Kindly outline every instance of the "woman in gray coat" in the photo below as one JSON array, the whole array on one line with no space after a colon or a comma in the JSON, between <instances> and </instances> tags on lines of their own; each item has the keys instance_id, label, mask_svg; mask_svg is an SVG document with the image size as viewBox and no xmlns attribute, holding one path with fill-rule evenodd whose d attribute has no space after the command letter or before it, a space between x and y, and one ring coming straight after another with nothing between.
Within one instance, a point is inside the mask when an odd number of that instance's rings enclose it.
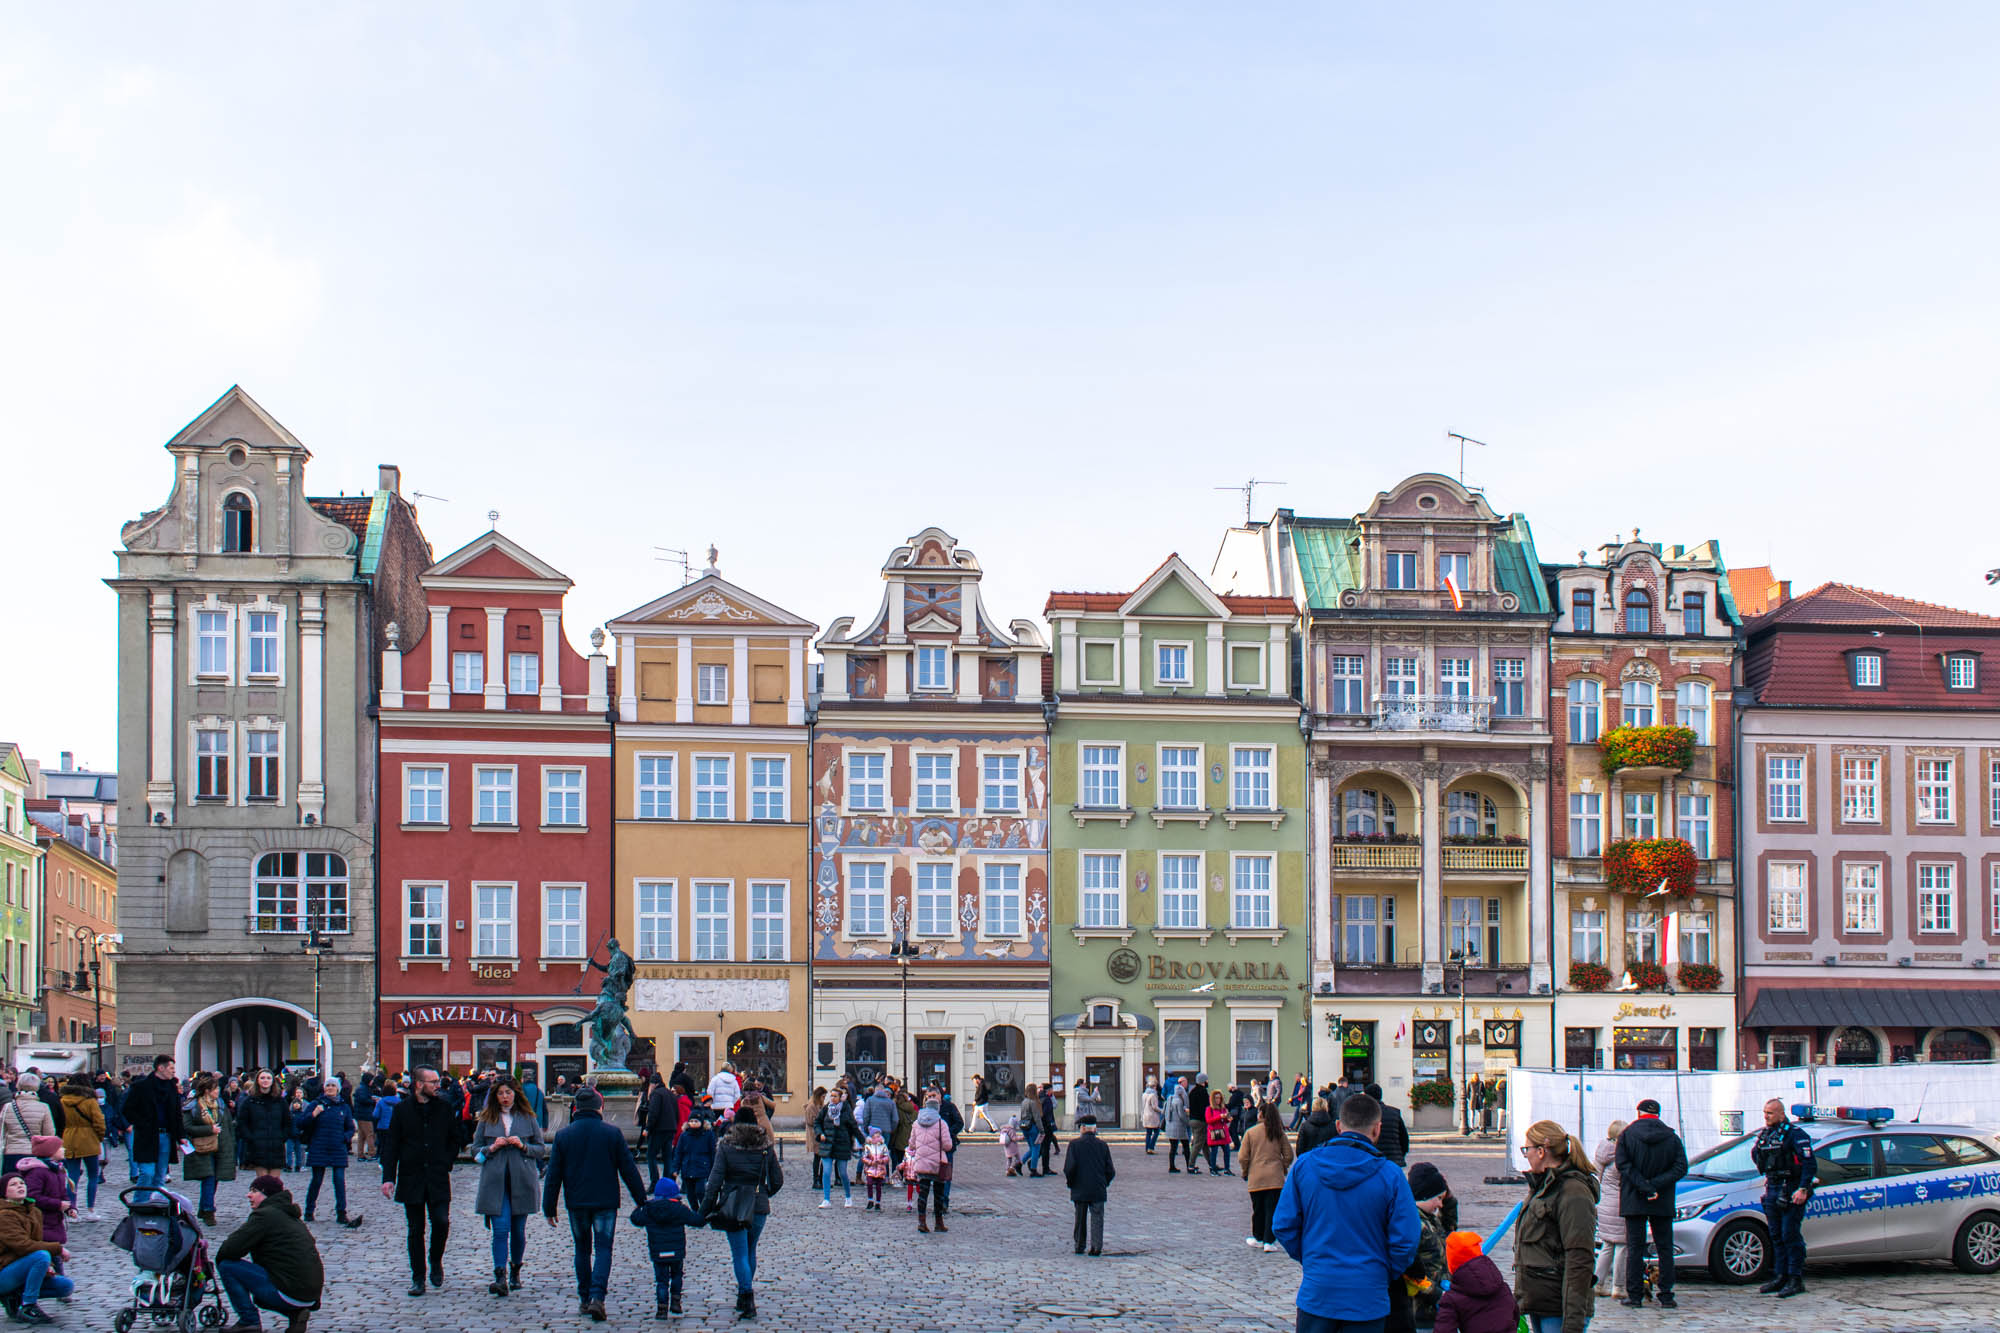
<instances>
[{"instance_id":1,"label":"woman in gray coat","mask_svg":"<svg viewBox=\"0 0 2000 1333\"><path fill-rule=\"evenodd\" d=\"M1180 1169L1175 1163L1177 1156L1187 1159L1189 1174L1194 1172L1192 1154L1191 1129L1186 1088L1178 1078L1170 1081L1170 1089L1163 1108L1164 1134L1169 1143L1169 1173L1179 1173Z\"/></svg>"},{"instance_id":2,"label":"woman in gray coat","mask_svg":"<svg viewBox=\"0 0 2000 1333\"><path fill-rule=\"evenodd\" d=\"M489 1219L494 1277L488 1289L498 1297L520 1287L527 1219L539 1210L540 1176L536 1163L545 1158L548 1151L540 1124L511 1079L496 1079L475 1125L472 1146L480 1171L474 1212Z\"/></svg>"}]
</instances>

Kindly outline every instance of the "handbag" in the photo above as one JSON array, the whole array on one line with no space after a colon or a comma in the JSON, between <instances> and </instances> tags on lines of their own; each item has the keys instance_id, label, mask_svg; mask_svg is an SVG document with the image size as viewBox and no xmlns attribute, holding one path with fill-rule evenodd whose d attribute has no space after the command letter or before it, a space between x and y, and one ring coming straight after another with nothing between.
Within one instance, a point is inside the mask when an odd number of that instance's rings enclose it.
<instances>
[{"instance_id":1,"label":"handbag","mask_svg":"<svg viewBox=\"0 0 2000 1333\"><path fill-rule=\"evenodd\" d=\"M950 1182L953 1178L953 1163L949 1157L942 1159L935 1175L936 1179L943 1182Z\"/></svg>"},{"instance_id":2,"label":"handbag","mask_svg":"<svg viewBox=\"0 0 2000 1333\"><path fill-rule=\"evenodd\" d=\"M212 1153L219 1150L219 1128L209 1114L196 1103L196 1112L209 1127L205 1133L189 1133L189 1141L195 1153Z\"/></svg>"},{"instance_id":3,"label":"handbag","mask_svg":"<svg viewBox=\"0 0 2000 1333\"><path fill-rule=\"evenodd\" d=\"M754 1218L757 1190L755 1184L738 1184L728 1187L720 1196L716 1213L718 1218L729 1225L729 1229L739 1229L748 1227Z\"/></svg>"}]
</instances>

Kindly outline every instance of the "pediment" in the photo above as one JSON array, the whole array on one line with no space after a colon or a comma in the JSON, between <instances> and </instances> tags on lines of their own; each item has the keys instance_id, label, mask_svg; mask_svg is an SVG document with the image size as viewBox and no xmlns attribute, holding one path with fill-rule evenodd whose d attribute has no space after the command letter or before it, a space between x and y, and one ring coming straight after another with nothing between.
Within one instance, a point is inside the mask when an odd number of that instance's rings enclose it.
<instances>
[{"instance_id":1,"label":"pediment","mask_svg":"<svg viewBox=\"0 0 2000 1333\"><path fill-rule=\"evenodd\" d=\"M439 561L425 572L425 577L472 577L559 582L568 587L571 581L566 576L496 530L485 533Z\"/></svg>"},{"instance_id":2,"label":"pediment","mask_svg":"<svg viewBox=\"0 0 2000 1333\"><path fill-rule=\"evenodd\" d=\"M1178 555L1174 553L1120 606L1120 615L1136 617L1207 617L1217 619L1229 619L1229 609Z\"/></svg>"},{"instance_id":3,"label":"pediment","mask_svg":"<svg viewBox=\"0 0 2000 1333\"><path fill-rule=\"evenodd\" d=\"M783 628L812 632L817 626L716 576L710 574L614 619L612 628L622 625L660 625L682 627L712 627Z\"/></svg>"},{"instance_id":4,"label":"pediment","mask_svg":"<svg viewBox=\"0 0 2000 1333\"><path fill-rule=\"evenodd\" d=\"M168 449L198 449L216 446L231 440L240 440L251 447L309 454L301 442L238 385L234 385L217 400L180 430L167 444Z\"/></svg>"},{"instance_id":5,"label":"pediment","mask_svg":"<svg viewBox=\"0 0 2000 1333\"><path fill-rule=\"evenodd\" d=\"M1497 517L1484 497L1444 474L1420 473L1407 478L1390 489L1379 493L1364 516L1368 519L1390 519L1449 520L1491 522Z\"/></svg>"},{"instance_id":6,"label":"pediment","mask_svg":"<svg viewBox=\"0 0 2000 1333\"><path fill-rule=\"evenodd\" d=\"M939 614L932 613L912 622L907 623L905 627L907 632L920 633L938 633L957 634L961 628L957 623Z\"/></svg>"}]
</instances>

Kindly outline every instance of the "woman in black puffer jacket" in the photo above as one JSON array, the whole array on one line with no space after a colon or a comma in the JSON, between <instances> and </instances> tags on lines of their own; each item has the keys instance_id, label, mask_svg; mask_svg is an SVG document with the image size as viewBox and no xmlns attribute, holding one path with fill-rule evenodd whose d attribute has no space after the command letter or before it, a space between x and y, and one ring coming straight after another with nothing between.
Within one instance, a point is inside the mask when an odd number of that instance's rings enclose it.
<instances>
[{"instance_id":1,"label":"woman in black puffer jacket","mask_svg":"<svg viewBox=\"0 0 2000 1333\"><path fill-rule=\"evenodd\" d=\"M291 1119L287 1102L271 1071L261 1069L255 1076L249 1092L240 1098L236 1114L237 1137L242 1147L244 1169L251 1174L280 1174L285 1162L285 1145L291 1131Z\"/></svg>"},{"instance_id":2,"label":"woman in black puffer jacket","mask_svg":"<svg viewBox=\"0 0 2000 1333\"><path fill-rule=\"evenodd\" d=\"M710 1173L701 1210L713 1228L723 1231L727 1235L738 1291L736 1312L744 1319L755 1318L754 1286L757 1244L770 1212L769 1198L781 1189L784 1177L771 1140L754 1120L736 1121L723 1139ZM748 1192L753 1198L746 1223L733 1222L722 1213L730 1196Z\"/></svg>"},{"instance_id":3,"label":"woman in black puffer jacket","mask_svg":"<svg viewBox=\"0 0 2000 1333\"><path fill-rule=\"evenodd\" d=\"M1296 1152L1300 1156L1338 1136L1339 1129L1325 1099L1316 1097L1312 1103L1311 1110L1305 1122L1300 1128L1296 1137Z\"/></svg>"}]
</instances>

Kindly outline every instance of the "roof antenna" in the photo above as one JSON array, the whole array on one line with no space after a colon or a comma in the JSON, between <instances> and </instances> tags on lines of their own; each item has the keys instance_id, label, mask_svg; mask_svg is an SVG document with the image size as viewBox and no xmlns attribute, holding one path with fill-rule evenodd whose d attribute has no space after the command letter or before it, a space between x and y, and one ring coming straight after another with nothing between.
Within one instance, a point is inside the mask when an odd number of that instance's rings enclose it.
<instances>
[{"instance_id":1,"label":"roof antenna","mask_svg":"<svg viewBox=\"0 0 2000 1333\"><path fill-rule=\"evenodd\" d=\"M690 560L686 549L657 547L652 548L658 553L654 559L679 566L682 574L682 587L691 581Z\"/></svg>"},{"instance_id":2,"label":"roof antenna","mask_svg":"<svg viewBox=\"0 0 2000 1333\"><path fill-rule=\"evenodd\" d=\"M448 498L440 495L426 493L419 491L413 491L411 495L413 499L426 500L437 500L441 502L449 502Z\"/></svg>"},{"instance_id":3,"label":"roof antenna","mask_svg":"<svg viewBox=\"0 0 2000 1333\"><path fill-rule=\"evenodd\" d=\"M1254 488L1259 485L1285 485L1284 481L1267 480L1251 477L1244 485L1215 487L1216 490L1241 492L1244 498L1245 514L1245 528L1252 524L1252 512Z\"/></svg>"},{"instance_id":4,"label":"roof antenna","mask_svg":"<svg viewBox=\"0 0 2000 1333\"><path fill-rule=\"evenodd\" d=\"M1485 442L1479 441L1455 432L1447 432L1447 439L1458 441L1459 457L1458 482L1463 486L1465 481L1465 446L1469 444L1481 447L1491 447Z\"/></svg>"}]
</instances>

